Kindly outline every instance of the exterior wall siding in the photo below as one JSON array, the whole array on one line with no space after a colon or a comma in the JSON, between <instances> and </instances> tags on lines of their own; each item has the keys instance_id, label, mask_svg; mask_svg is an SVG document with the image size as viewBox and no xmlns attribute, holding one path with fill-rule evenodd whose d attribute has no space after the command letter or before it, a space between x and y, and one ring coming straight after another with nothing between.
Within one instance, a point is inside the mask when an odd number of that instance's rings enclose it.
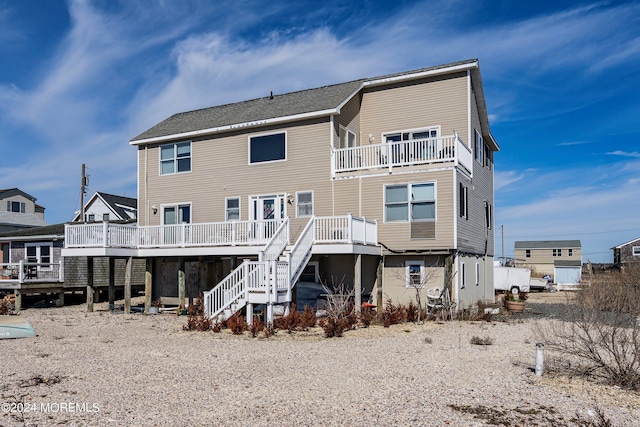
<instances>
[{"instance_id":1,"label":"exterior wall siding","mask_svg":"<svg viewBox=\"0 0 640 427\"><path fill-rule=\"evenodd\" d=\"M473 175L471 179L461 173L457 174L458 182L468 188L468 218L460 217L459 196L454 202L457 206L455 210L458 223L458 247L460 251L476 254L486 254L492 257L495 253L494 241L495 225L493 219L489 228L487 228L485 217L485 201L491 205L492 219L495 215L493 187L493 162L491 161L487 167L475 160L474 149L474 134L476 129L484 135L488 134L480 125L478 109L475 96L471 95L471 132L470 141L473 159ZM456 188L456 195L459 191L459 184Z\"/></svg>"},{"instance_id":2,"label":"exterior wall siding","mask_svg":"<svg viewBox=\"0 0 640 427\"><path fill-rule=\"evenodd\" d=\"M458 309L465 308L476 305L477 301L491 302L494 300L493 273L493 257L479 257L467 255L460 255L457 259L457 273L454 280L456 280L458 293L457 298ZM462 265L464 264L464 285L463 282Z\"/></svg>"},{"instance_id":3,"label":"exterior wall siding","mask_svg":"<svg viewBox=\"0 0 640 427\"><path fill-rule=\"evenodd\" d=\"M64 288L82 288L88 286L87 267L87 257L65 257L64 262ZM98 258L93 258L93 283L94 287L109 287L109 258L100 257ZM146 265L144 259L133 258L131 284L133 286L144 286ZM114 283L116 287L120 287L124 286L126 266L126 260L121 258L114 259Z\"/></svg>"},{"instance_id":4,"label":"exterior wall siding","mask_svg":"<svg viewBox=\"0 0 640 427\"><path fill-rule=\"evenodd\" d=\"M447 76L441 77L434 77L415 81L370 88L365 88L362 101L361 118L361 131L363 135L373 134L374 139L373 143L382 143L382 133L435 126L441 126L441 135L449 135L457 131L464 141L468 122L467 116L466 73L458 73Z\"/></svg>"},{"instance_id":5,"label":"exterior wall siding","mask_svg":"<svg viewBox=\"0 0 640 427\"><path fill-rule=\"evenodd\" d=\"M573 252L572 256L568 256L568 248L557 248L558 249L562 249L562 256L553 256L553 249L530 249L530 257L526 257L526 249L515 249L514 254L516 261L516 266L526 268L530 268L534 273L554 275L554 261L581 261L581 248L571 248Z\"/></svg>"},{"instance_id":6,"label":"exterior wall siding","mask_svg":"<svg viewBox=\"0 0 640 427\"><path fill-rule=\"evenodd\" d=\"M427 289L435 287L444 288L444 282L445 273L444 262L444 256L410 255L393 255L384 257L383 282L383 302L386 304L389 300L394 304L407 304L410 302L416 303L416 288L407 286L406 277L406 261L418 261L424 264L423 287L420 291L423 307L426 302L426 293Z\"/></svg>"}]
</instances>

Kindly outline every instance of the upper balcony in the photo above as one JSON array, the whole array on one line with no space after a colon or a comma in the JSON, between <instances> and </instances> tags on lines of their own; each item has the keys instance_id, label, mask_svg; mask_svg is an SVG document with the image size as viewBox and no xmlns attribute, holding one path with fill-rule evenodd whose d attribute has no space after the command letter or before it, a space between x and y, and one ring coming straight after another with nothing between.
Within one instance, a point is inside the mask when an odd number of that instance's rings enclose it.
<instances>
[{"instance_id":1,"label":"upper balcony","mask_svg":"<svg viewBox=\"0 0 640 427\"><path fill-rule=\"evenodd\" d=\"M372 172L386 170L392 172L394 168L424 165L431 165L452 162L463 167L468 173L472 174L473 157L471 151L458 135L453 135L431 138L416 139L359 146L346 148L334 149L332 153L332 168L333 176L347 172L367 171Z\"/></svg>"},{"instance_id":2,"label":"upper balcony","mask_svg":"<svg viewBox=\"0 0 640 427\"><path fill-rule=\"evenodd\" d=\"M109 223L65 224L65 243L62 256L134 256L225 255L255 255L270 241L284 220L260 220L256 221L238 221L171 225L143 226ZM315 217L314 245L323 246L318 253L328 253L335 250L352 251L354 245L377 247L377 222L350 215L326 217Z\"/></svg>"}]
</instances>

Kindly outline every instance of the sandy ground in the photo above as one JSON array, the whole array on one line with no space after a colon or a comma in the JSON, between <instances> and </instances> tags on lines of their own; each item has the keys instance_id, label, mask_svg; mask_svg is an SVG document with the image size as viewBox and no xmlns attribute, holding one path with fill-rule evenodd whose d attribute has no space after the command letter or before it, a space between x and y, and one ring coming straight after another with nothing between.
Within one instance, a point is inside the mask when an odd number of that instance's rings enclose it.
<instances>
[{"instance_id":1,"label":"sandy ground","mask_svg":"<svg viewBox=\"0 0 640 427\"><path fill-rule=\"evenodd\" d=\"M406 324L385 328L377 326L347 332L343 338L325 339L320 328L288 335L284 330L269 338L232 335L228 333L183 332L186 317L167 314L152 316L106 312L106 304L96 304L96 312L86 313L86 306L24 310L20 315L31 322L39 335L35 338L0 341L0 425L5 426L188 426L230 425L325 426L363 425L479 426L483 425L572 426L577 418L590 421L598 406L616 426L638 425L640 417L640 395L616 388L558 376L534 376L536 339L531 325L548 320L513 316L498 322L429 322L422 325ZM492 339L494 344L486 346L471 345L473 336ZM535 298L567 300L560 294L531 294Z\"/></svg>"}]
</instances>

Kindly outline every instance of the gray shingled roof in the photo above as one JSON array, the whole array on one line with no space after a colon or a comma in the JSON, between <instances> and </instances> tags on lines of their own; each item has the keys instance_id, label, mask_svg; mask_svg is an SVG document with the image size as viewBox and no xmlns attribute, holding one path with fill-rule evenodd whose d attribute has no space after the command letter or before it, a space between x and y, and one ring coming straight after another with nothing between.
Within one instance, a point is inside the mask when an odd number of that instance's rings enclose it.
<instances>
[{"instance_id":1,"label":"gray shingled roof","mask_svg":"<svg viewBox=\"0 0 640 427\"><path fill-rule=\"evenodd\" d=\"M129 216L126 212L120 205L131 207L133 209L137 209L137 199L128 197L109 194L108 193L98 192L99 196L107 203L119 215L121 219L129 219Z\"/></svg>"},{"instance_id":2,"label":"gray shingled roof","mask_svg":"<svg viewBox=\"0 0 640 427\"><path fill-rule=\"evenodd\" d=\"M154 138L228 126L237 124L257 122L264 120L335 109L343 102L364 82L369 82L469 64L476 63L477 59L462 61L382 76L371 78L366 78L343 83L261 98L175 114L132 139L131 142Z\"/></svg>"},{"instance_id":3,"label":"gray shingled roof","mask_svg":"<svg viewBox=\"0 0 640 427\"><path fill-rule=\"evenodd\" d=\"M581 261L579 260L555 260L554 263L554 267L581 267L582 265Z\"/></svg>"},{"instance_id":4,"label":"gray shingled roof","mask_svg":"<svg viewBox=\"0 0 640 427\"><path fill-rule=\"evenodd\" d=\"M217 106L204 109L175 114L132 139L133 141L219 127L242 123L252 122L280 117L307 113L335 108L359 87L362 81L351 82L295 92L267 97L236 103Z\"/></svg>"},{"instance_id":5,"label":"gray shingled roof","mask_svg":"<svg viewBox=\"0 0 640 427\"><path fill-rule=\"evenodd\" d=\"M580 240L546 240L542 241L515 241L515 249L534 249L575 248L581 248L581 244Z\"/></svg>"},{"instance_id":6,"label":"gray shingled roof","mask_svg":"<svg viewBox=\"0 0 640 427\"><path fill-rule=\"evenodd\" d=\"M8 232L0 233L0 239L4 238L13 237L24 237L39 236L64 235L64 223L60 224L50 225L40 227L26 228L21 230L17 230Z\"/></svg>"}]
</instances>

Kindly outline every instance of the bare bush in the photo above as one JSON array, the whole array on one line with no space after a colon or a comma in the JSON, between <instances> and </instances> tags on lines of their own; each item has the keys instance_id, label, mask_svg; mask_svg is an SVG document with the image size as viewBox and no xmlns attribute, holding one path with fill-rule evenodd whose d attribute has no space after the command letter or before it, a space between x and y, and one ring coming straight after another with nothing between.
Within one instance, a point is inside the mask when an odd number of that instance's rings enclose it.
<instances>
[{"instance_id":1,"label":"bare bush","mask_svg":"<svg viewBox=\"0 0 640 427\"><path fill-rule=\"evenodd\" d=\"M537 327L537 333L551 351L555 351L569 360L574 360L585 367L585 375L596 376L608 383L634 390L640 390L640 269L630 269L614 274L590 277L590 285L583 286L577 293L573 302L567 304L560 321L554 322L545 327Z\"/></svg>"},{"instance_id":2,"label":"bare bush","mask_svg":"<svg viewBox=\"0 0 640 427\"><path fill-rule=\"evenodd\" d=\"M231 330L232 334L237 335L241 335L244 331L248 329L248 326L243 316L241 316L239 312L237 312L227 319L225 323L226 323L227 328Z\"/></svg>"},{"instance_id":3,"label":"bare bush","mask_svg":"<svg viewBox=\"0 0 640 427\"><path fill-rule=\"evenodd\" d=\"M407 318L407 312L404 306L400 305L394 305L390 299L388 299L384 310L381 315L383 326L386 328L394 324L398 324L406 322Z\"/></svg>"},{"instance_id":4,"label":"bare bush","mask_svg":"<svg viewBox=\"0 0 640 427\"><path fill-rule=\"evenodd\" d=\"M484 337L473 336L469 342L473 345L483 345L485 346L494 344L494 340L488 336Z\"/></svg>"},{"instance_id":5,"label":"bare bush","mask_svg":"<svg viewBox=\"0 0 640 427\"><path fill-rule=\"evenodd\" d=\"M187 324L183 326L183 330L188 331L207 331L211 330L212 326L212 320L204 315L204 301L203 296L201 293L195 300L193 304L189 305L187 312Z\"/></svg>"},{"instance_id":6,"label":"bare bush","mask_svg":"<svg viewBox=\"0 0 640 427\"><path fill-rule=\"evenodd\" d=\"M327 300L325 305L325 309L327 313L327 317L319 322L320 327L322 327L327 338L336 337L341 337L345 331L350 329L357 324L357 317L354 306L354 291L347 289L342 281L339 285L335 286L331 290L325 283L323 286L327 294Z\"/></svg>"}]
</instances>

